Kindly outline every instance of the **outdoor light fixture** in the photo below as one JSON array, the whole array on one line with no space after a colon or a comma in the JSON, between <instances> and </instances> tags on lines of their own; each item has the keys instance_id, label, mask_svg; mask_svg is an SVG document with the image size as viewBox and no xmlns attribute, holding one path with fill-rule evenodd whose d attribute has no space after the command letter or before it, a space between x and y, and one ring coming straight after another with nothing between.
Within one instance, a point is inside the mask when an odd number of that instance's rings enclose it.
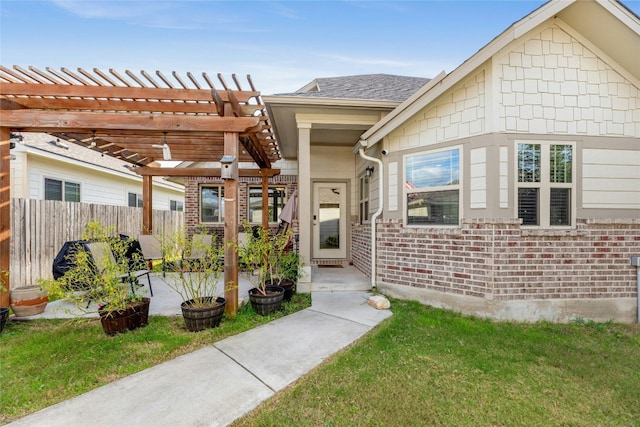
<instances>
[{"instance_id":1,"label":"outdoor light fixture","mask_svg":"<svg viewBox=\"0 0 640 427\"><path fill-rule=\"evenodd\" d=\"M152 144L153 149L154 148L162 148L163 152L163 156L164 160L168 161L173 159L172 158L170 148L166 140L167 132L163 132L164 134L164 145Z\"/></svg>"},{"instance_id":2,"label":"outdoor light fixture","mask_svg":"<svg viewBox=\"0 0 640 427\"><path fill-rule=\"evenodd\" d=\"M371 177L374 171L374 167L372 166L370 166L365 169L365 173L367 177Z\"/></svg>"}]
</instances>

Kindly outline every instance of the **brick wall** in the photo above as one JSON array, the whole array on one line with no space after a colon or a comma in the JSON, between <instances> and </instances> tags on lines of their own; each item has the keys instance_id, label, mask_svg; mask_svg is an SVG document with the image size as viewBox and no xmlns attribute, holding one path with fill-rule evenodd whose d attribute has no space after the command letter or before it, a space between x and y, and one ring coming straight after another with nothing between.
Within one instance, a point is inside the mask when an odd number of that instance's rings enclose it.
<instances>
[{"instance_id":1,"label":"brick wall","mask_svg":"<svg viewBox=\"0 0 640 427\"><path fill-rule=\"evenodd\" d=\"M461 228L404 228L399 220L388 220L378 225L378 279L382 282L493 300L575 299L627 298L636 296L636 269L630 265L630 256L640 254L640 219L614 220L579 220L575 230L538 230L522 229L518 220L484 220L465 220Z\"/></svg>"},{"instance_id":2,"label":"brick wall","mask_svg":"<svg viewBox=\"0 0 640 427\"><path fill-rule=\"evenodd\" d=\"M354 266L368 277L371 277L371 228L369 224L353 224L351 236L352 237L351 256L352 262Z\"/></svg>"},{"instance_id":3,"label":"brick wall","mask_svg":"<svg viewBox=\"0 0 640 427\"><path fill-rule=\"evenodd\" d=\"M222 241L224 234L224 224L200 224L200 186L208 184L217 185L223 185L224 181L220 178L216 177L187 177L185 180L185 204L184 208L185 216L185 224L187 228L187 234L192 234L197 230L205 229L210 233L214 233L218 235L218 241ZM248 196L248 188L251 186L260 186L262 182L262 178L240 178L239 183L239 223L241 232L243 222L247 220L248 216L247 200ZM287 198L297 187L297 177L292 175L280 175L269 178L269 185L280 185L286 187ZM270 226L275 230L279 225L273 224ZM294 232L297 236L297 224L295 224Z\"/></svg>"}]
</instances>

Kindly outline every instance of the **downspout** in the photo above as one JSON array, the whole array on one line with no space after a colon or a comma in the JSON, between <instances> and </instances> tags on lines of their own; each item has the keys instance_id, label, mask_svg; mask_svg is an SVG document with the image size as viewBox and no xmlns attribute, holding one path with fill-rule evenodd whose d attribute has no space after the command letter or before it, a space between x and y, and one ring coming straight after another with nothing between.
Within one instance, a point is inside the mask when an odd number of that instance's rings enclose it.
<instances>
[{"instance_id":1,"label":"downspout","mask_svg":"<svg viewBox=\"0 0 640 427\"><path fill-rule=\"evenodd\" d=\"M378 208L371 218L370 225L371 223L371 288L376 287L376 221L383 211L383 193L384 181L383 164L380 159L366 155L363 147L367 147L368 142L362 139L360 142L361 147L359 150L359 155L366 160L375 162L378 164L379 176L379 181L378 190L379 194L378 203Z\"/></svg>"}]
</instances>

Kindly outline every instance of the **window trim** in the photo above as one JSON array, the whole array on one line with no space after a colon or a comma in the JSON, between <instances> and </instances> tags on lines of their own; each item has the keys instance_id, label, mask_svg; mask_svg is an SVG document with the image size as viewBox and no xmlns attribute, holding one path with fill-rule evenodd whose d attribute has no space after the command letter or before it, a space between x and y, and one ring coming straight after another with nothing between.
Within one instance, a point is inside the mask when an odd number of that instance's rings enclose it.
<instances>
[{"instance_id":1,"label":"window trim","mask_svg":"<svg viewBox=\"0 0 640 427\"><path fill-rule=\"evenodd\" d=\"M59 201L55 199L46 199L46 188L47 180L60 182L61 186L61 191L62 199L61 201L73 203L78 203L82 202L82 183L80 182L71 181L59 178L49 177L51 176L45 176L43 180L43 189L42 187L43 195L42 193L43 200L50 200ZM77 201L68 201L66 195L66 184L73 184L78 186L78 190L79 200Z\"/></svg>"},{"instance_id":2,"label":"window trim","mask_svg":"<svg viewBox=\"0 0 640 427\"><path fill-rule=\"evenodd\" d=\"M224 202L224 184L210 183L212 184L200 184L198 188L198 208L198 224L211 224L218 225L224 223L224 213L225 209ZM222 209L219 209L218 217L218 221L203 221L202 214L202 192L204 188L218 188L219 192L218 196L219 200L218 206L222 206ZM220 217L222 212L222 219Z\"/></svg>"},{"instance_id":3,"label":"window trim","mask_svg":"<svg viewBox=\"0 0 640 427\"><path fill-rule=\"evenodd\" d=\"M138 193L134 191L127 191L127 207L143 208L143 197L142 193ZM132 194L136 195L136 206L130 206L129 201L130 195Z\"/></svg>"},{"instance_id":4,"label":"window trim","mask_svg":"<svg viewBox=\"0 0 640 427\"><path fill-rule=\"evenodd\" d=\"M460 226L464 217L463 203L464 189L464 151L462 145L455 145L436 149L423 150L403 155L402 162L402 198L403 220L404 227L419 228L456 228ZM459 160L459 168L458 185L453 185L423 188L415 188L410 191L407 188L407 158L427 154L433 154L446 151L451 151L458 150ZM418 192L423 193L444 191L458 189L458 224L408 224L408 215L407 196L409 192Z\"/></svg>"},{"instance_id":5,"label":"window trim","mask_svg":"<svg viewBox=\"0 0 640 427\"><path fill-rule=\"evenodd\" d=\"M514 140L514 177L513 181L514 185L513 193L514 197L514 218L519 218L518 206L519 204L518 192L519 188L539 188L539 200L538 213L539 225L521 225L522 228L531 229L574 229L576 225L577 195L576 173L577 169L576 152L576 141L547 140ZM518 163L518 146L521 144L535 144L540 145L540 182L519 182ZM570 146L572 151L571 183L552 183L550 176L550 149L551 145L563 145ZM562 188L570 190L570 225L551 225L549 208L551 191L552 188Z\"/></svg>"},{"instance_id":6,"label":"window trim","mask_svg":"<svg viewBox=\"0 0 640 427\"><path fill-rule=\"evenodd\" d=\"M370 224L371 220L371 206L370 202L371 198L371 177L366 175L366 172L363 172L358 179L358 206L359 224ZM365 184L365 180L366 182L367 191L366 195L362 193L362 189ZM363 209L364 204L366 208L366 219L362 217Z\"/></svg>"},{"instance_id":7,"label":"window trim","mask_svg":"<svg viewBox=\"0 0 640 427\"><path fill-rule=\"evenodd\" d=\"M251 215L250 208L251 210L251 189L259 189L262 191L262 185L253 185L249 184L247 187L247 196L246 209L247 219L250 224L259 224L262 222L254 222L250 221ZM287 202L287 188L285 184L269 184L268 187L270 189L282 189L284 193L282 200L282 210ZM278 216L274 222L270 217L268 223L271 224L275 224L279 223L279 213Z\"/></svg>"}]
</instances>

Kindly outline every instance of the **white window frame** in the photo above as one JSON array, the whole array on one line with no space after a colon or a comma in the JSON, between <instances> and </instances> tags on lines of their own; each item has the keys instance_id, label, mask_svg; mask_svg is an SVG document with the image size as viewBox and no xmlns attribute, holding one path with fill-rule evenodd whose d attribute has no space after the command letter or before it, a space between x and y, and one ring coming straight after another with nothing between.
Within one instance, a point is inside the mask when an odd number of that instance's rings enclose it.
<instances>
[{"instance_id":1,"label":"white window frame","mask_svg":"<svg viewBox=\"0 0 640 427\"><path fill-rule=\"evenodd\" d=\"M139 208L143 207L143 197L141 193L139 193L132 191L128 191L127 194L127 206L130 207L135 207ZM129 201L130 195L133 194L136 196L136 206L130 206Z\"/></svg>"},{"instance_id":2,"label":"white window frame","mask_svg":"<svg viewBox=\"0 0 640 427\"><path fill-rule=\"evenodd\" d=\"M251 210L251 189L258 189L262 192L262 186L258 185L249 185L247 188L247 207L246 205L247 218L250 219L251 215L250 208ZM286 185L271 184L267 187L270 189L280 189L283 191L282 206L281 212L285 205L287 200L287 190ZM280 221L276 218L278 218L280 214L279 213L274 221L272 218L269 218L269 224L276 224ZM252 224L258 224L262 222L248 221Z\"/></svg>"},{"instance_id":3,"label":"white window frame","mask_svg":"<svg viewBox=\"0 0 640 427\"><path fill-rule=\"evenodd\" d=\"M405 227L430 228L438 227L441 228L454 228L459 227L464 216L463 207L463 172L464 168L463 149L461 145L457 145L436 149L419 151L403 155L402 174L402 189L403 222ZM427 154L435 154L440 152L458 150L459 162L459 173L457 185L451 185L435 187L412 188L412 189L407 188L407 159L411 157ZM421 193L445 191L458 190L458 224L408 224L408 214L407 197L409 193Z\"/></svg>"},{"instance_id":4,"label":"white window frame","mask_svg":"<svg viewBox=\"0 0 640 427\"><path fill-rule=\"evenodd\" d=\"M366 224L370 223L370 204L371 182L371 178L365 173L359 176L358 183L358 208L359 220L360 224ZM362 189L366 187L366 192Z\"/></svg>"},{"instance_id":5,"label":"white window frame","mask_svg":"<svg viewBox=\"0 0 640 427\"><path fill-rule=\"evenodd\" d=\"M198 218L200 224L220 224L224 223L224 215L225 211L224 198L224 184L203 184L199 186L198 194L199 198L199 207ZM218 205L220 208L218 212L218 221L203 221L202 214L202 191L206 188L218 188Z\"/></svg>"},{"instance_id":6,"label":"white window frame","mask_svg":"<svg viewBox=\"0 0 640 427\"><path fill-rule=\"evenodd\" d=\"M62 201L67 201L66 192L66 184L71 184L78 185L79 191L79 198L81 198L77 202L82 202L82 184L79 182L71 181L63 179L51 177L44 177L43 182L43 189L42 187L43 192L42 194L43 200L55 200L53 199L46 199L46 186L47 180L61 182L61 189ZM73 201L71 202L75 202L77 201Z\"/></svg>"},{"instance_id":7,"label":"white window frame","mask_svg":"<svg viewBox=\"0 0 640 427\"><path fill-rule=\"evenodd\" d=\"M182 212L184 211L184 203L183 201L170 199L169 204L169 208L171 211ZM176 208L172 208L172 203L175 207Z\"/></svg>"},{"instance_id":8,"label":"white window frame","mask_svg":"<svg viewBox=\"0 0 640 427\"><path fill-rule=\"evenodd\" d=\"M515 140L514 143L514 202L514 217L519 218L519 207L518 188L539 188L538 213L539 225L522 225L523 228L532 229L573 229L576 225L577 192L576 187L576 172L577 168L576 157L576 141L538 140ZM519 144L523 144L540 145L541 149L540 156L540 182L532 183L518 181L519 164L518 163L518 148ZM571 146L572 152L571 179L571 183L550 183L550 149L551 145L562 145ZM551 225L549 205L551 188L565 188L570 189L571 202L570 203L570 225Z\"/></svg>"}]
</instances>

